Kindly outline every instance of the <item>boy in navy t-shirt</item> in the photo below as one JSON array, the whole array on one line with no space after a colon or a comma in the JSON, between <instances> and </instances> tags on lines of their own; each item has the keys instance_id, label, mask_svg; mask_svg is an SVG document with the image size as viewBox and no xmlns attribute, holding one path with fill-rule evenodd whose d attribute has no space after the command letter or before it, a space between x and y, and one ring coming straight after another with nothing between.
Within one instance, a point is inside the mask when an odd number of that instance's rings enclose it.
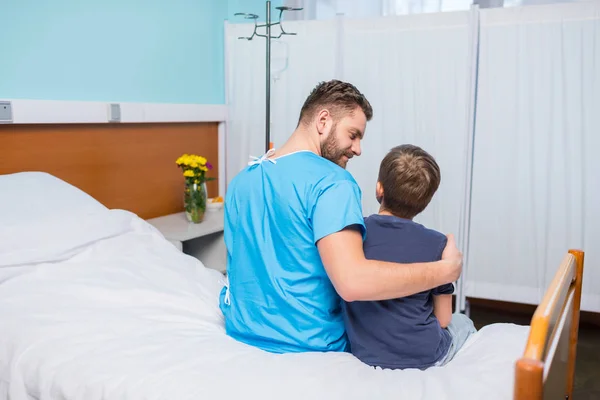
<instances>
[{"instance_id":1,"label":"boy in navy t-shirt","mask_svg":"<svg viewBox=\"0 0 600 400\"><path fill-rule=\"evenodd\" d=\"M453 284L449 284L403 298L381 301L343 302L343 314L352 353L363 362L372 366L394 369L416 368L421 369L443 365L451 360L470 335L476 332L472 321L462 313L452 314L452 302ZM430 262L440 260L446 241L446 236L412 221L414 217L424 210L439 187L441 176L439 168L433 157L419 147L411 145L402 145L391 150L381 162L376 192L377 199L381 205L379 213L365 218L367 237L364 243L365 254L368 259L404 263Z\"/></svg>"}]
</instances>

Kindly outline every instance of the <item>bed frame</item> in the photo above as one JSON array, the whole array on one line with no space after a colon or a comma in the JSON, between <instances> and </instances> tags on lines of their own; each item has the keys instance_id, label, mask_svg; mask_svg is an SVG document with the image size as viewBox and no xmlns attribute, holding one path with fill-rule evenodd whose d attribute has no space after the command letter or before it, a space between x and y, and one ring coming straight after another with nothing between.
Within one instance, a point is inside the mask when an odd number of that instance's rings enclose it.
<instances>
[{"instance_id":1,"label":"bed frame","mask_svg":"<svg viewBox=\"0 0 600 400\"><path fill-rule=\"evenodd\" d=\"M523 356L516 362L514 400L528 400L551 399L571 400L574 383L576 352L578 333L584 259L584 252L579 250L570 250L565 256L542 301L536 309L531 322L529 336Z\"/></svg>"}]
</instances>

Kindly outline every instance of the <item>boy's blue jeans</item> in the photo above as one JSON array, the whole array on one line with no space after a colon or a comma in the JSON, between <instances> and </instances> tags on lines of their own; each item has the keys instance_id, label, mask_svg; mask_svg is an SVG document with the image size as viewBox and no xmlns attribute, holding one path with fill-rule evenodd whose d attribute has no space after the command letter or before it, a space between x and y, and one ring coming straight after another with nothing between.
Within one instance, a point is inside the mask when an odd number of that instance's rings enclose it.
<instances>
[{"instance_id":1,"label":"boy's blue jeans","mask_svg":"<svg viewBox=\"0 0 600 400\"><path fill-rule=\"evenodd\" d=\"M436 366L442 366L451 361L467 340L471 335L477 332L471 319L462 313L454 313L450 323L447 328L452 338L452 341L449 349L446 355L436 363Z\"/></svg>"}]
</instances>

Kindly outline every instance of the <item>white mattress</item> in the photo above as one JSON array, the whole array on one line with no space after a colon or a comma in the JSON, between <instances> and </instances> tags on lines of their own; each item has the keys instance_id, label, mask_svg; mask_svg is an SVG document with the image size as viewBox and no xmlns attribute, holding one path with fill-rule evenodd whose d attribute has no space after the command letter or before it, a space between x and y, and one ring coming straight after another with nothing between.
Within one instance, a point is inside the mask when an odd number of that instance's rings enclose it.
<instances>
[{"instance_id":1,"label":"white mattress","mask_svg":"<svg viewBox=\"0 0 600 400\"><path fill-rule=\"evenodd\" d=\"M199 261L181 253L148 224L128 212L110 211L100 219L108 224L113 218L128 229L105 234L100 240L82 242L75 250L63 251L53 259L47 249L35 255L48 261L40 264L0 265L0 399L82 399L178 399L411 399L511 399L512 394L514 363L523 350L528 328L505 323L487 326L475 335L448 366L423 370L380 370L366 366L349 354L321 353L274 355L239 343L225 335L222 316L218 307L218 295L224 280L218 272L205 268ZM22 259L22 254L12 254L13 259Z\"/></svg>"}]
</instances>

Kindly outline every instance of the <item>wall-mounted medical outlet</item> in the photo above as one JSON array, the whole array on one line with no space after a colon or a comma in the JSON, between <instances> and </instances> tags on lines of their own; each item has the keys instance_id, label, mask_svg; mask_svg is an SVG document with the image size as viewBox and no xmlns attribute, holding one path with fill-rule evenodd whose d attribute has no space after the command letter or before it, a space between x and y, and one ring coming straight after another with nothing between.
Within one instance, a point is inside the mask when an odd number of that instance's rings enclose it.
<instances>
[{"instance_id":1,"label":"wall-mounted medical outlet","mask_svg":"<svg viewBox=\"0 0 600 400\"><path fill-rule=\"evenodd\" d=\"M13 121L12 104L10 101L0 101L0 123L12 123Z\"/></svg>"},{"instance_id":2,"label":"wall-mounted medical outlet","mask_svg":"<svg viewBox=\"0 0 600 400\"><path fill-rule=\"evenodd\" d=\"M120 122L121 120L121 113L120 104L116 103L118 104L113 103L108 105L108 121L111 122Z\"/></svg>"}]
</instances>

